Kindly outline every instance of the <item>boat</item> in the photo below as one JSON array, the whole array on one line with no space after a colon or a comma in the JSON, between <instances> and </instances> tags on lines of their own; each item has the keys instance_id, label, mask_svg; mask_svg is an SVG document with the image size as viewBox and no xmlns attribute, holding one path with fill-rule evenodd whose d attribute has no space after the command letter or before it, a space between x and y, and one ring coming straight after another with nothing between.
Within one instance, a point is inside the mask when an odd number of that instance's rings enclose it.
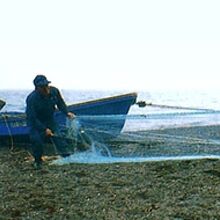
<instances>
[{"instance_id":1,"label":"boat","mask_svg":"<svg viewBox=\"0 0 220 220\"><path fill-rule=\"evenodd\" d=\"M67 106L69 111L73 112L77 116L76 118L87 134L92 136L96 138L103 138L103 139L115 137L115 136L119 135L125 123L126 117L128 113L131 106L136 103L137 93L128 93L126 94L120 95L103 98L69 105ZM30 128L26 125L26 116L25 112L19 112L14 111L10 112L0 112L0 144L4 143L5 140L10 140L15 143L24 142L24 143L29 142L29 132ZM67 120L64 114L59 111L55 111L55 119L60 127L66 127L66 122Z\"/></svg>"}]
</instances>

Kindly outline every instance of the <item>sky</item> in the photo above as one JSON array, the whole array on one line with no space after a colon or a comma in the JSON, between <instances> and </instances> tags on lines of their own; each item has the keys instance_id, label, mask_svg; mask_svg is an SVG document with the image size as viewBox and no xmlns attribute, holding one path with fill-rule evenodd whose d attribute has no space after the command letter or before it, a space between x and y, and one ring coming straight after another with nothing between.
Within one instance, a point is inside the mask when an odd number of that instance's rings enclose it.
<instances>
[{"instance_id":1,"label":"sky","mask_svg":"<svg viewBox=\"0 0 220 220\"><path fill-rule=\"evenodd\" d=\"M101 0L0 0L0 89L28 89L33 88L32 81L37 74L44 74L56 86L63 89L104 90L124 90L183 89L218 89L220 85L218 78L220 71L220 0Z\"/></svg>"}]
</instances>

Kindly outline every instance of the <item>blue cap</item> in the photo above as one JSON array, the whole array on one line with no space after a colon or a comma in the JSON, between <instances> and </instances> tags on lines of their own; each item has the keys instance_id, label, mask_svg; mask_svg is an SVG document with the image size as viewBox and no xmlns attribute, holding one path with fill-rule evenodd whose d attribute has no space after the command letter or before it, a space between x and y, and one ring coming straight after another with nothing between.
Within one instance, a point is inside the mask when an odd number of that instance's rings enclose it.
<instances>
[{"instance_id":1,"label":"blue cap","mask_svg":"<svg viewBox=\"0 0 220 220\"><path fill-rule=\"evenodd\" d=\"M50 83L52 82L50 81L48 81L46 77L43 75L37 75L33 81L33 82L35 86L35 87L46 86Z\"/></svg>"}]
</instances>

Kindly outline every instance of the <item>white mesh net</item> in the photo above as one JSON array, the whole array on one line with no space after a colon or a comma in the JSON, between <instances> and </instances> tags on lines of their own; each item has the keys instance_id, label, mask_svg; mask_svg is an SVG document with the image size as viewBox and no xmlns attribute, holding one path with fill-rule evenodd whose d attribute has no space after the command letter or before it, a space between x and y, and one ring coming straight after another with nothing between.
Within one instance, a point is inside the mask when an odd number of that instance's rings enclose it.
<instances>
[{"instance_id":1,"label":"white mesh net","mask_svg":"<svg viewBox=\"0 0 220 220\"><path fill-rule=\"evenodd\" d=\"M218 158L220 155L220 112L216 111L212 112L198 111L199 112L190 111L179 113L153 114L145 116L140 115L102 116L86 116L78 117L78 121L69 122L68 126L71 132L68 133L70 139L76 136L83 131L83 136L81 136L81 141L85 138L88 140L84 141L90 144L85 151L77 152L67 158L56 161L54 163L61 164L74 162L81 163L101 163L124 162L138 162L152 160L177 159L207 158ZM110 122L106 124L107 128L102 126L104 136L108 135L114 137L114 130L110 127L118 120L126 119L126 123L121 133L116 137L110 139L100 138L100 134L102 134L101 128L95 127L91 128L92 118L94 122L106 120ZM85 121L86 117L90 117L90 121L86 124ZM89 135L94 134L99 132L99 136ZM84 122L82 127L80 121Z\"/></svg>"}]
</instances>

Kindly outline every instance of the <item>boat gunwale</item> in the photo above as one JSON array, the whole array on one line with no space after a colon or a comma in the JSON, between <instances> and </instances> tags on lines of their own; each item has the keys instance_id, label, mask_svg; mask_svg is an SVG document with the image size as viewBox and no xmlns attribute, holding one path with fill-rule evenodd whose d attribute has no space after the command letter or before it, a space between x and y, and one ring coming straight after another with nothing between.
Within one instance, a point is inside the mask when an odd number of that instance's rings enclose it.
<instances>
[{"instance_id":1,"label":"boat gunwale","mask_svg":"<svg viewBox=\"0 0 220 220\"><path fill-rule=\"evenodd\" d=\"M111 96L97 99L88 101L84 101L77 103L68 105L67 107L75 107L82 106L90 104L98 104L104 102L112 101L122 98L130 97L134 97L136 100L137 96L137 93L135 92L131 93L130 93L119 95ZM123 100L119 100L117 101L121 101Z\"/></svg>"}]
</instances>

